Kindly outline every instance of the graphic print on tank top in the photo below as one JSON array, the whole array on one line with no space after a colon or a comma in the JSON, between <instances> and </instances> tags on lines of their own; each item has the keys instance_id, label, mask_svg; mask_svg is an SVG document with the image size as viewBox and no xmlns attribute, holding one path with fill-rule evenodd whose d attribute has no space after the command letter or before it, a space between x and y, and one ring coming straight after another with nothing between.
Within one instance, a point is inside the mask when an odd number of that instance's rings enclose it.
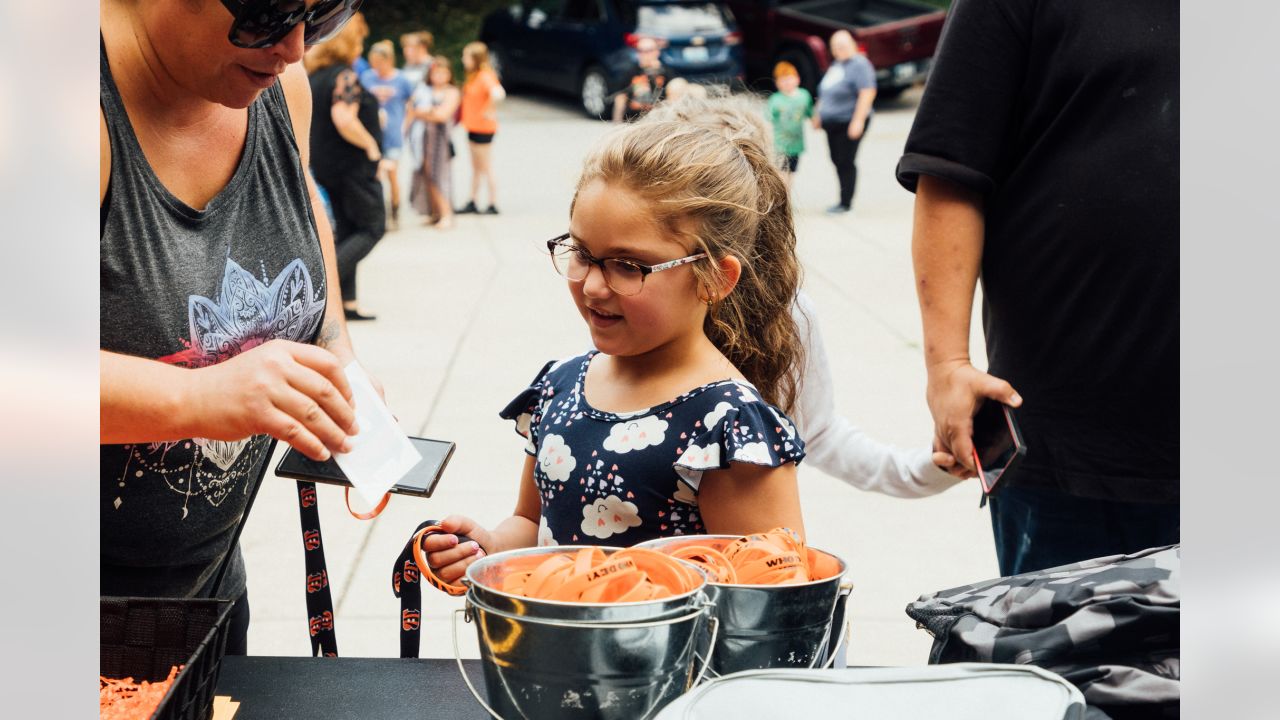
<instances>
[{"instance_id":1,"label":"graphic print on tank top","mask_svg":"<svg viewBox=\"0 0 1280 720\"><path fill-rule=\"evenodd\" d=\"M158 359L169 364L194 369L216 364L278 337L303 342L315 335L324 311L323 292L317 290L302 259L292 260L274 280L256 278L228 257L217 299L193 295L188 298L189 338L178 338L186 349ZM186 519L192 496L217 508L236 487L247 493L249 484L240 482L258 466L270 438L261 435L234 441L194 438L177 441L124 445L128 454L113 505L119 511L127 501L128 483L162 480L171 491L185 496L181 516Z\"/></svg>"}]
</instances>

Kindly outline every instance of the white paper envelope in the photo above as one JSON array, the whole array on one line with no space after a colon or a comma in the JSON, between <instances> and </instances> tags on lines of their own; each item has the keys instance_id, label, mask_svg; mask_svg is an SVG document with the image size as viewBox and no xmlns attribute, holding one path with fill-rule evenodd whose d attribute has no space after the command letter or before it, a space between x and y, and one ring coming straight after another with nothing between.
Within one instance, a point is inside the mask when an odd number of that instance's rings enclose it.
<instances>
[{"instance_id":1,"label":"white paper envelope","mask_svg":"<svg viewBox=\"0 0 1280 720\"><path fill-rule=\"evenodd\" d=\"M359 434L350 437L351 451L347 453L334 453L335 461L365 501L371 505L377 504L388 490L421 460L421 456L401 429L358 362L352 361L344 370L352 389Z\"/></svg>"}]
</instances>

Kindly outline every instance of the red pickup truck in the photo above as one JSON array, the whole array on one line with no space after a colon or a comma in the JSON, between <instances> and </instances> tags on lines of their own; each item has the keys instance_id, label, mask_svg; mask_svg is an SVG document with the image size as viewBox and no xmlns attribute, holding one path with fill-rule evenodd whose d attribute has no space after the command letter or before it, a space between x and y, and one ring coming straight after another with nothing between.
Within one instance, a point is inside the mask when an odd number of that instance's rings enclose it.
<instances>
[{"instance_id":1,"label":"red pickup truck","mask_svg":"<svg viewBox=\"0 0 1280 720\"><path fill-rule=\"evenodd\" d=\"M748 81L769 83L774 63L785 60L795 65L801 75L801 84L812 92L831 62L827 42L836 29L849 29L877 72L878 97L894 97L927 76L946 15L946 10L915 0L729 0L729 5L742 32Z\"/></svg>"}]
</instances>

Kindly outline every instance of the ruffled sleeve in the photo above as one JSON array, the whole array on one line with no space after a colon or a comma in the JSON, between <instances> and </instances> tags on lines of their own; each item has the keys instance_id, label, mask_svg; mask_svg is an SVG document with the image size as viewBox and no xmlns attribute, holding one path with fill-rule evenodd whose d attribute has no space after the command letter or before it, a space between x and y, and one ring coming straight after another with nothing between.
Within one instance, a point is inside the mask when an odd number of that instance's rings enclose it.
<instances>
[{"instance_id":1,"label":"ruffled sleeve","mask_svg":"<svg viewBox=\"0 0 1280 720\"><path fill-rule=\"evenodd\" d=\"M548 396L547 389L547 377L549 372L556 363L550 360L542 368L528 387L516 396L500 413L501 418L515 421L515 431L527 440L526 453L537 456L536 430L541 418L544 403Z\"/></svg>"},{"instance_id":2,"label":"ruffled sleeve","mask_svg":"<svg viewBox=\"0 0 1280 720\"><path fill-rule=\"evenodd\" d=\"M733 463L746 463L770 467L777 467L790 462L798 464L805 456L803 441L796 432L794 424L786 414L764 401L751 401L735 405L727 402L721 402L702 419L703 432L692 437L673 465L676 472L696 491L699 485L704 471L726 469Z\"/></svg>"}]
</instances>

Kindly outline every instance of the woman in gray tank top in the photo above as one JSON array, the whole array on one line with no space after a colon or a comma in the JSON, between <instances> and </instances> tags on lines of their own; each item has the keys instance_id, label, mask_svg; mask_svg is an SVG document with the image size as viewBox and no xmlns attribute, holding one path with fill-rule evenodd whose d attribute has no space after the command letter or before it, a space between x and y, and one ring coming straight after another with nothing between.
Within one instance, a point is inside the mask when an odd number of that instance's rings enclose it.
<instances>
[{"instance_id":1,"label":"woman in gray tank top","mask_svg":"<svg viewBox=\"0 0 1280 720\"><path fill-rule=\"evenodd\" d=\"M288 12L293 2L254 0L254 12L233 15L244 3L104 0L101 17L101 355L101 593L107 595L239 598L228 648L243 653L248 618L243 561L231 541L267 456L271 436L318 460L342 450L357 427L343 367L355 359L337 292L333 237L306 168L311 107L309 84L300 63L306 45L331 37L360 4L352 0L307 2L311 13L299 19ZM222 586L213 588L216 569L231 552Z\"/></svg>"}]
</instances>

